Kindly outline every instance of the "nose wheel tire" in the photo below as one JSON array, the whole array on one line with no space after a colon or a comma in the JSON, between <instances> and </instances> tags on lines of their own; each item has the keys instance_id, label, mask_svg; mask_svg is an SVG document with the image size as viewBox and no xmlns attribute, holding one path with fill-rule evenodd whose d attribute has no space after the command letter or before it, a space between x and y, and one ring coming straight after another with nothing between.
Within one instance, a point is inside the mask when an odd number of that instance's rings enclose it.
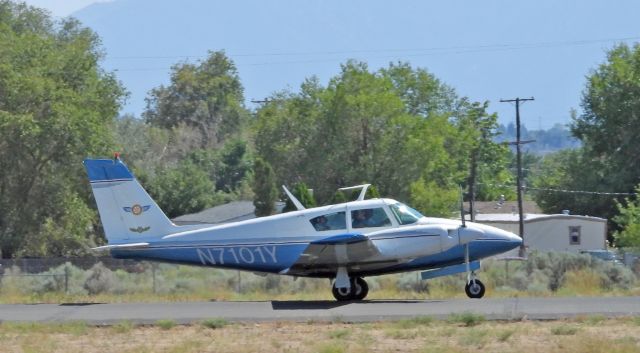
<instances>
[{"instance_id":1,"label":"nose wheel tire","mask_svg":"<svg viewBox=\"0 0 640 353\"><path fill-rule=\"evenodd\" d=\"M478 299L483 297L485 293L485 287L483 283L479 280L478 279L474 279L467 283L465 287L465 291L468 297L471 298Z\"/></svg>"},{"instance_id":2,"label":"nose wheel tire","mask_svg":"<svg viewBox=\"0 0 640 353\"><path fill-rule=\"evenodd\" d=\"M363 300L367 296L369 288L365 280L359 277L351 280L350 281L351 288L338 288L333 285L332 292L336 300L340 301L357 300Z\"/></svg>"}]
</instances>

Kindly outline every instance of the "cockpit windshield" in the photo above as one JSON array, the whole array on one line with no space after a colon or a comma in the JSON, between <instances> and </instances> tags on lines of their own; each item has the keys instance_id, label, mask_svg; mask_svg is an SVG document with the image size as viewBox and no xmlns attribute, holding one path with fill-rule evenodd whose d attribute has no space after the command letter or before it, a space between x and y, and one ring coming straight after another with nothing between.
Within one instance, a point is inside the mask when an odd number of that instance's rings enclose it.
<instances>
[{"instance_id":1,"label":"cockpit windshield","mask_svg":"<svg viewBox=\"0 0 640 353\"><path fill-rule=\"evenodd\" d=\"M419 212L404 204L398 202L390 205L389 206L391 210L401 225L411 224L416 222L424 216Z\"/></svg>"}]
</instances>

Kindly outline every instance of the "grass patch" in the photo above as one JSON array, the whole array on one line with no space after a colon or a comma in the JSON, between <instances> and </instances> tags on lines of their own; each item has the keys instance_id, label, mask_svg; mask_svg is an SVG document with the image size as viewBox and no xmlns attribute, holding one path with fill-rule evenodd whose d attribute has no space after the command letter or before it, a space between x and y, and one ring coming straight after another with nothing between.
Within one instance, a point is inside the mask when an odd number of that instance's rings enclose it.
<instances>
[{"instance_id":1,"label":"grass patch","mask_svg":"<svg viewBox=\"0 0 640 353\"><path fill-rule=\"evenodd\" d=\"M163 319L165 320L160 320L156 321L155 325L159 327L164 330L168 330L176 326L176 322L173 320L167 319Z\"/></svg>"},{"instance_id":2,"label":"grass patch","mask_svg":"<svg viewBox=\"0 0 640 353\"><path fill-rule=\"evenodd\" d=\"M329 332L328 336L333 339L343 339L347 337L351 334L351 331L352 330L344 328L346 329L339 329Z\"/></svg>"},{"instance_id":3,"label":"grass patch","mask_svg":"<svg viewBox=\"0 0 640 353\"><path fill-rule=\"evenodd\" d=\"M325 343L320 345L317 350L318 353L344 353L345 349L343 345L339 343L333 342L329 342L331 343Z\"/></svg>"},{"instance_id":4,"label":"grass patch","mask_svg":"<svg viewBox=\"0 0 640 353\"><path fill-rule=\"evenodd\" d=\"M385 330L385 336L390 337L388 338L406 340L414 339L418 336L418 332L416 330L398 329L388 329L390 330Z\"/></svg>"},{"instance_id":5,"label":"grass patch","mask_svg":"<svg viewBox=\"0 0 640 353\"><path fill-rule=\"evenodd\" d=\"M412 318L399 320L395 324L398 328L405 329L409 329L414 328L420 326L427 326L433 323L434 318L430 316L417 316Z\"/></svg>"},{"instance_id":6,"label":"grass patch","mask_svg":"<svg viewBox=\"0 0 640 353\"><path fill-rule=\"evenodd\" d=\"M503 330L498 332L496 336L497 340L500 342L505 342L509 340L509 338L517 331L514 329L506 329L508 330Z\"/></svg>"},{"instance_id":7,"label":"grass patch","mask_svg":"<svg viewBox=\"0 0 640 353\"><path fill-rule=\"evenodd\" d=\"M477 329L473 329L465 330L463 334L457 339L459 343L464 346L473 346L479 348L484 347L487 341L487 336L488 330L483 330Z\"/></svg>"},{"instance_id":8,"label":"grass patch","mask_svg":"<svg viewBox=\"0 0 640 353\"><path fill-rule=\"evenodd\" d=\"M561 335L563 336L574 335L578 332L578 327L569 325L559 325L561 326L556 326L551 328L550 330L553 335Z\"/></svg>"},{"instance_id":9,"label":"grass patch","mask_svg":"<svg viewBox=\"0 0 640 353\"><path fill-rule=\"evenodd\" d=\"M72 322L56 323L21 322L4 322L0 324L0 328L2 331L15 333L19 334L30 333L57 334L70 334L78 336L85 335L88 331L88 327L85 321L70 321Z\"/></svg>"},{"instance_id":10,"label":"grass patch","mask_svg":"<svg viewBox=\"0 0 640 353\"><path fill-rule=\"evenodd\" d=\"M208 319L201 322L201 325L207 328L214 329L219 329L224 327L228 325L229 323L226 319L220 318L215 318L211 319Z\"/></svg>"},{"instance_id":11,"label":"grass patch","mask_svg":"<svg viewBox=\"0 0 640 353\"><path fill-rule=\"evenodd\" d=\"M126 321L121 321L112 326L112 330L116 333L122 334L127 333L128 333L135 328L138 326L130 321L128 321L124 320Z\"/></svg>"},{"instance_id":12,"label":"grass patch","mask_svg":"<svg viewBox=\"0 0 640 353\"><path fill-rule=\"evenodd\" d=\"M450 315L448 319L450 323L462 324L467 327L475 326L485 321L484 315L471 312L463 312L461 313L455 313Z\"/></svg>"}]
</instances>

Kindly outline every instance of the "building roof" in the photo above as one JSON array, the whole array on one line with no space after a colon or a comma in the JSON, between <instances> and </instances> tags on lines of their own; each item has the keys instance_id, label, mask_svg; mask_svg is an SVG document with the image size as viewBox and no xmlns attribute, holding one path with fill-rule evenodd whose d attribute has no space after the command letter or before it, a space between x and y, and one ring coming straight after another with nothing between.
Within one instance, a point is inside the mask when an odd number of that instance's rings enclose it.
<instances>
[{"instance_id":1,"label":"building roof","mask_svg":"<svg viewBox=\"0 0 640 353\"><path fill-rule=\"evenodd\" d=\"M233 201L231 202L206 209L197 213L189 214L180 216L173 219L173 222L178 225L199 224L217 224L233 222L256 218L255 213L255 207L252 201ZM284 202L276 202L276 213L281 213L284 206Z\"/></svg>"},{"instance_id":2,"label":"building roof","mask_svg":"<svg viewBox=\"0 0 640 353\"><path fill-rule=\"evenodd\" d=\"M535 221L539 221L551 219L578 219L602 222L606 222L607 220L603 218L589 216L557 214L540 214L526 213L524 216L524 221L528 223ZM511 223L515 223L519 222L519 217L518 213L495 213L491 214L477 214L475 218L476 222L490 222ZM465 219L470 219L468 214Z\"/></svg>"}]
</instances>

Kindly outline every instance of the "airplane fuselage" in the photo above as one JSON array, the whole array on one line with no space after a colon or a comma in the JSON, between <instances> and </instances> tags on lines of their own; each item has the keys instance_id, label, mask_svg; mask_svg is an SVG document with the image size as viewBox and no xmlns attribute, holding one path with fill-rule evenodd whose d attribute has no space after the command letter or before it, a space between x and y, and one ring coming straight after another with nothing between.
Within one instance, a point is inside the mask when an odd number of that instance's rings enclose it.
<instances>
[{"instance_id":1,"label":"airplane fuselage","mask_svg":"<svg viewBox=\"0 0 640 353\"><path fill-rule=\"evenodd\" d=\"M337 265L345 265L350 274L361 277L398 272L436 268L465 263L464 247L458 236L460 222L454 220L422 217L413 224L401 225L393 216L389 216L390 224L380 227L370 227L355 229L349 226L345 229L321 231L315 230L309 220L322 215L343 212L348 216L352 210L382 206L388 213L388 205L396 201L385 199L375 199L323 207L260 218L229 224L225 224L180 232L155 241L149 240L149 246L141 249L111 250L112 256L119 258L141 259L269 273L276 273L312 277L334 277ZM333 237L365 236L380 250L368 256L360 254L345 254L342 258L334 256L315 262L306 269L288 272L310 244ZM499 229L467 221L466 228L479 230L481 235L469 243L469 256L472 261L502 253L520 245L520 238ZM352 225L352 220L345 220L346 225Z\"/></svg>"}]
</instances>

